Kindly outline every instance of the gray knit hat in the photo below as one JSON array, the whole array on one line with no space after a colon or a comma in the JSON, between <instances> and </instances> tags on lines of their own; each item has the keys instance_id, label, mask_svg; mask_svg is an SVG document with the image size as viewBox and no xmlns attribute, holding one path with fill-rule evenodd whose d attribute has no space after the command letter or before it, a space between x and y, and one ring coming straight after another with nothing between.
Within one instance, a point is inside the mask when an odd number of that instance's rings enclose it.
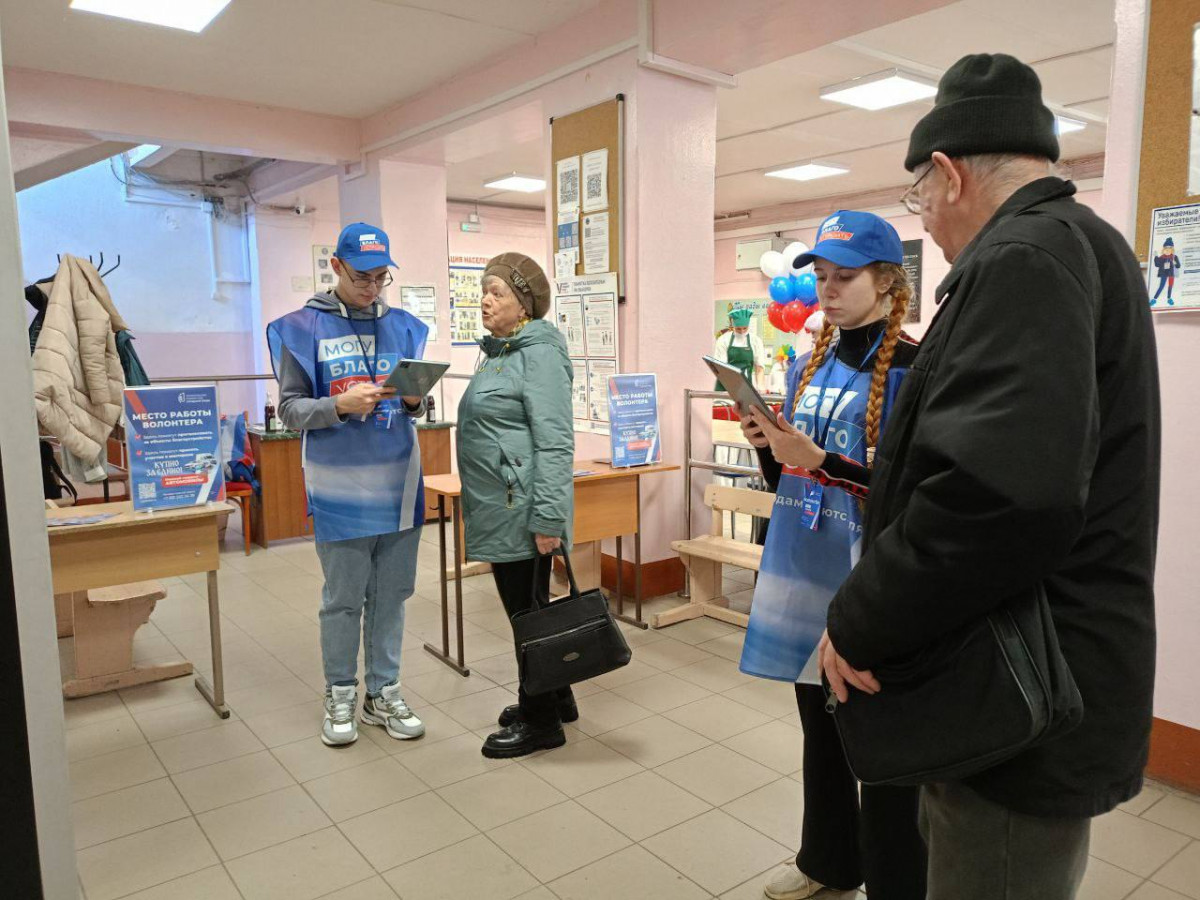
<instances>
[{"instance_id":1,"label":"gray knit hat","mask_svg":"<svg viewBox=\"0 0 1200 900\"><path fill-rule=\"evenodd\" d=\"M530 257L516 252L505 252L488 261L483 277L494 276L507 283L530 317L538 319L543 318L549 310L551 301L551 290L549 282L541 267Z\"/></svg>"},{"instance_id":2,"label":"gray knit hat","mask_svg":"<svg viewBox=\"0 0 1200 900\"><path fill-rule=\"evenodd\" d=\"M1055 126L1055 116L1043 103L1040 79L1030 66L1006 54L974 54L961 58L942 76L933 109L917 124L912 133L905 166L910 172L930 159L933 153L939 151L951 157L990 153L1013 153L1044 157L1057 162L1060 153Z\"/></svg>"}]
</instances>

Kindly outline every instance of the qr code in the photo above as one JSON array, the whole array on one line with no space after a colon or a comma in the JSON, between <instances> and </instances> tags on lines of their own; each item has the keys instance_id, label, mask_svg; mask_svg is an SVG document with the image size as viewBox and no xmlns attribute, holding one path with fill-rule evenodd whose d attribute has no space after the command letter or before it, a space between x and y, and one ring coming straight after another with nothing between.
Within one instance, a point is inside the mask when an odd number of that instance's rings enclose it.
<instances>
[{"instance_id":1,"label":"qr code","mask_svg":"<svg viewBox=\"0 0 1200 900\"><path fill-rule=\"evenodd\" d=\"M586 193L587 197L600 197L602 193L602 179L600 173L592 173L587 176Z\"/></svg>"},{"instance_id":2,"label":"qr code","mask_svg":"<svg viewBox=\"0 0 1200 900\"><path fill-rule=\"evenodd\" d=\"M578 203L578 192L579 184L577 172L571 171L565 171L560 173L559 197L560 203L567 204Z\"/></svg>"},{"instance_id":3,"label":"qr code","mask_svg":"<svg viewBox=\"0 0 1200 900\"><path fill-rule=\"evenodd\" d=\"M138 485L138 497L142 500L151 500L156 499L156 484L149 482L143 482Z\"/></svg>"}]
</instances>

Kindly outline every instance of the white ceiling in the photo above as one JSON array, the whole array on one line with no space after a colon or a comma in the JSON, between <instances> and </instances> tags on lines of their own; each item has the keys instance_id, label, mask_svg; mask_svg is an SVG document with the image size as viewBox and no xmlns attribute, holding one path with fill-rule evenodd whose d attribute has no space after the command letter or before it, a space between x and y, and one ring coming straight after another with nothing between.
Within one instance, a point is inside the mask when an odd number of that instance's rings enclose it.
<instances>
[{"instance_id":1,"label":"white ceiling","mask_svg":"<svg viewBox=\"0 0 1200 900\"><path fill-rule=\"evenodd\" d=\"M820 88L910 61L917 72L931 68L941 73L965 53L1006 52L1033 64L1042 80L1045 100L1102 117L1106 115L1114 29L1112 0L1063 0L1054 4L1054 16L1048 19L1044 0L964 0L958 3L871 31L838 45L827 46L740 74L737 88L719 92L717 212L723 214L777 204L902 185L910 179L902 163L911 129L930 107L931 101L875 112L863 111L819 99ZM851 171L846 175L805 183L789 182L763 176L766 169L813 158L845 164ZM1103 152L1105 133L1103 124L1090 124L1084 131L1063 136L1061 143L1063 159Z\"/></svg>"},{"instance_id":2,"label":"white ceiling","mask_svg":"<svg viewBox=\"0 0 1200 900\"><path fill-rule=\"evenodd\" d=\"M69 10L67 0L0 0L0 28L4 64L288 108L354 117L376 113L553 28L595 5L596 0L272 0L236 0L200 35Z\"/></svg>"}]
</instances>

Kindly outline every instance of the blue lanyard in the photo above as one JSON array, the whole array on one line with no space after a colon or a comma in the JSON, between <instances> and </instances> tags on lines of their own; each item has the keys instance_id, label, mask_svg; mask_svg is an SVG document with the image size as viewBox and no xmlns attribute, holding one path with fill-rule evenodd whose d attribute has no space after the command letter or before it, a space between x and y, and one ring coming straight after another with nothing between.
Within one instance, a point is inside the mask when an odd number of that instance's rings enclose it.
<instances>
[{"instance_id":1,"label":"blue lanyard","mask_svg":"<svg viewBox=\"0 0 1200 900\"><path fill-rule=\"evenodd\" d=\"M854 371L839 392L830 410L823 431L820 426L820 416L823 403L833 371L836 367L836 349L834 361L827 370L822 385L816 409L814 413L814 433L820 435L816 442L823 450L837 410L845 394L855 380L864 370L868 363L881 346L885 332L881 332L873 343L862 361Z\"/></svg>"},{"instance_id":2,"label":"blue lanyard","mask_svg":"<svg viewBox=\"0 0 1200 900\"><path fill-rule=\"evenodd\" d=\"M371 318L374 351L369 357L363 340L352 318L347 318L358 342L363 359L369 373L372 385L376 384L376 374L379 345L377 322L375 318Z\"/></svg>"}]
</instances>

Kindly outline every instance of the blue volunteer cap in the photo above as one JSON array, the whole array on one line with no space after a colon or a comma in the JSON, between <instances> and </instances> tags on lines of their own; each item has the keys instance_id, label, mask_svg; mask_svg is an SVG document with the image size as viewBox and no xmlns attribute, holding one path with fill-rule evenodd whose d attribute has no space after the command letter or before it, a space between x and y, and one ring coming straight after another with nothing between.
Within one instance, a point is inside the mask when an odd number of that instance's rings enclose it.
<instances>
[{"instance_id":1,"label":"blue volunteer cap","mask_svg":"<svg viewBox=\"0 0 1200 900\"><path fill-rule=\"evenodd\" d=\"M362 272L381 267L396 266L389 253L389 238L381 228L363 223L355 223L344 228L339 237L335 254L337 258L343 261L356 271Z\"/></svg>"},{"instance_id":2,"label":"blue volunteer cap","mask_svg":"<svg viewBox=\"0 0 1200 900\"><path fill-rule=\"evenodd\" d=\"M796 257L792 266L800 268L819 258L845 268L858 268L874 262L885 262L899 264L903 263L903 247L900 237L892 225L882 218L867 212L839 210L823 221L819 229L815 246L809 251Z\"/></svg>"}]
</instances>

